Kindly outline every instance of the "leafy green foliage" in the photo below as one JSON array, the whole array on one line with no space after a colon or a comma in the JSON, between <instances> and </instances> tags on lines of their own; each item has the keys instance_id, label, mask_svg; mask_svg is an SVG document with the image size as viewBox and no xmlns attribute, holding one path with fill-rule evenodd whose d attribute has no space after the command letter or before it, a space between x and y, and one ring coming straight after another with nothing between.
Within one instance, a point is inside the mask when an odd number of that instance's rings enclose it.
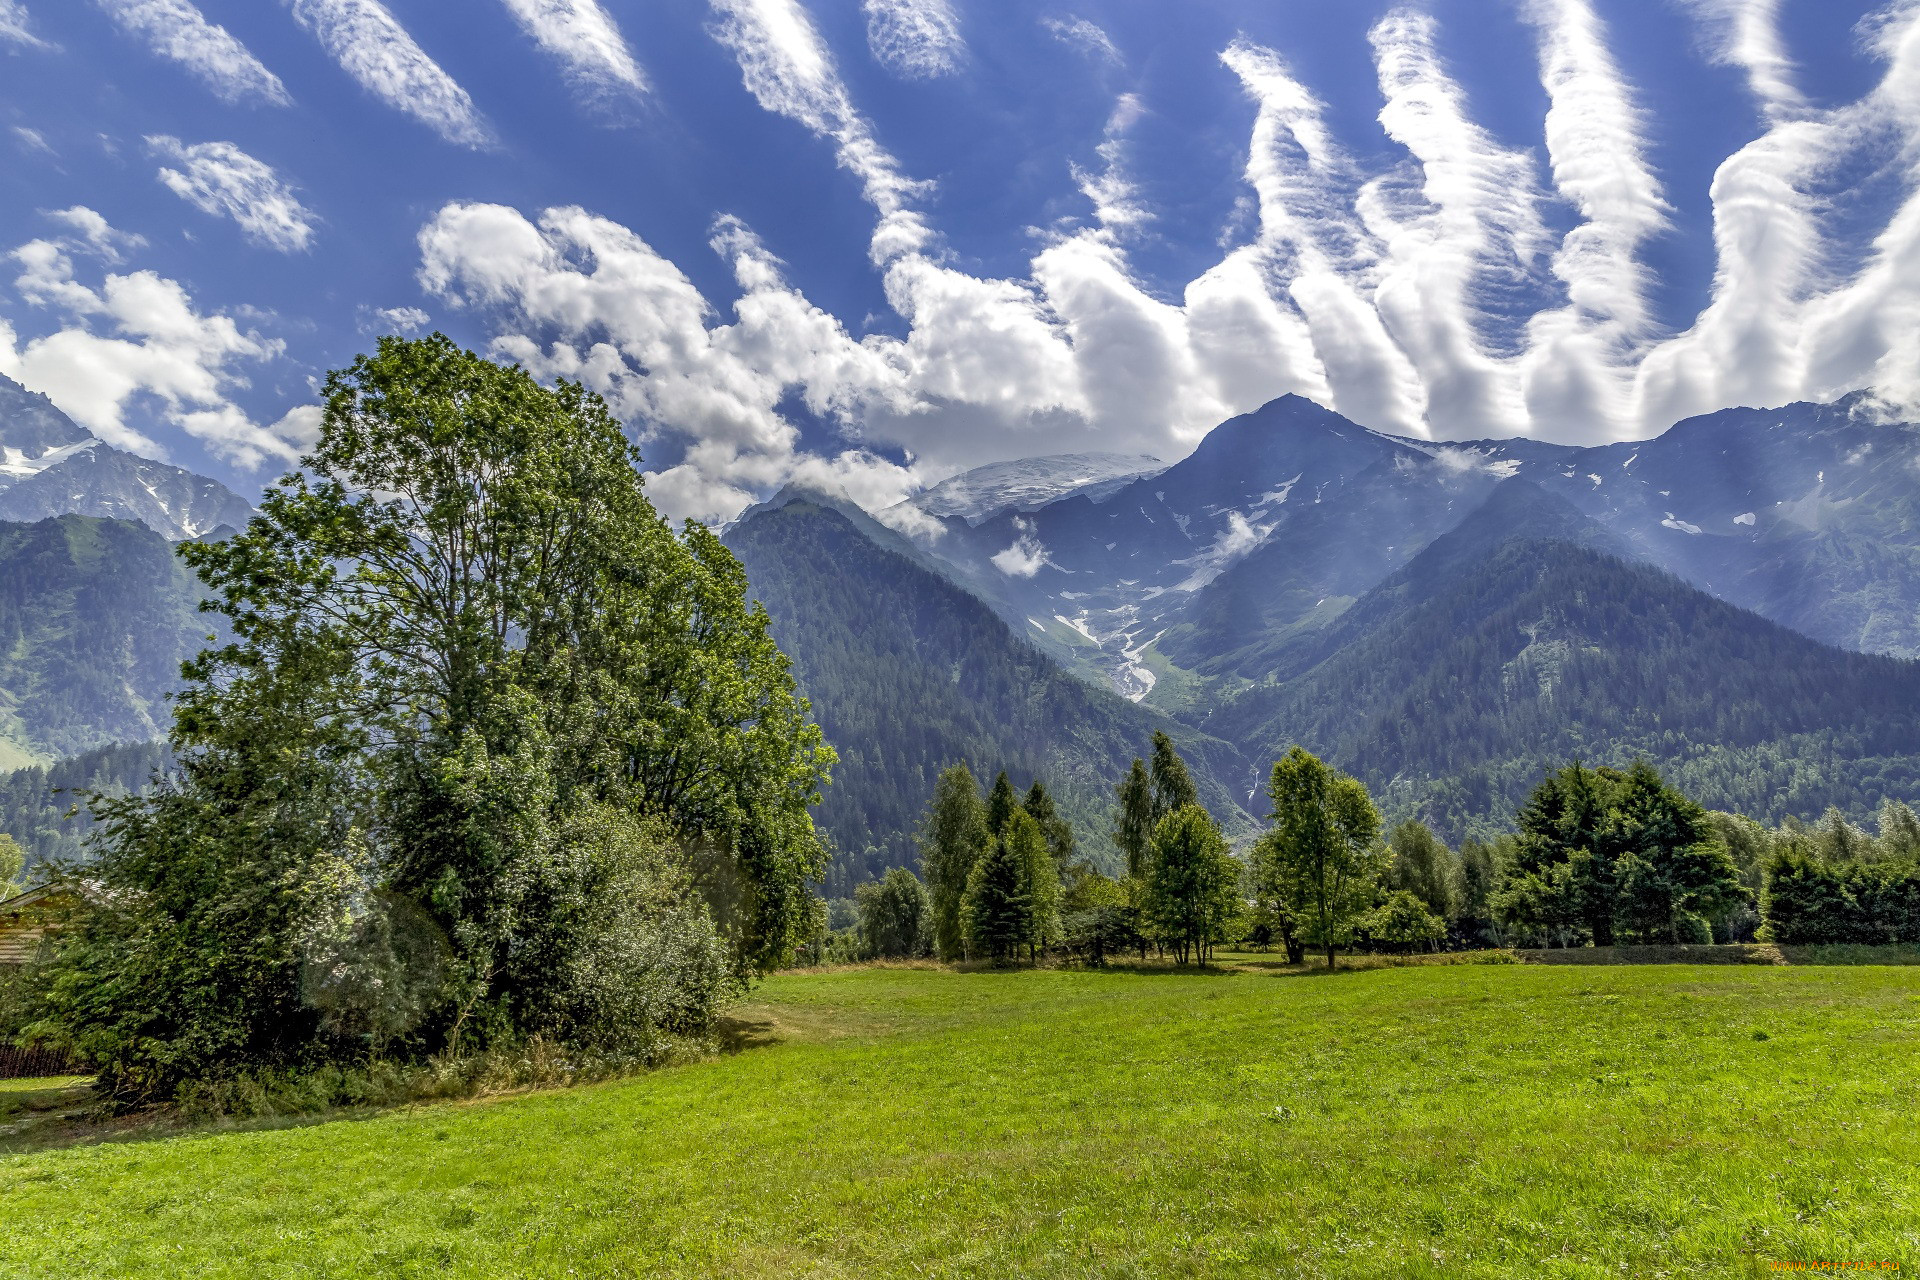
<instances>
[{"instance_id":1,"label":"leafy green foliage","mask_svg":"<svg viewBox=\"0 0 1920 1280\"><path fill-rule=\"evenodd\" d=\"M1820 857L1803 838L1791 836L1781 842L1768 867L1763 902L1766 936L1784 944L1869 943L1920 943L1920 865L1904 861L1877 861L1836 864Z\"/></svg>"},{"instance_id":2,"label":"leafy green foliage","mask_svg":"<svg viewBox=\"0 0 1920 1280\"><path fill-rule=\"evenodd\" d=\"M939 776L920 831L921 862L929 890L934 953L943 960L956 960L966 953L966 928L963 905L975 865L987 854L991 841L986 808L972 773L964 763L947 767Z\"/></svg>"},{"instance_id":3,"label":"leafy green foliage","mask_svg":"<svg viewBox=\"0 0 1920 1280\"><path fill-rule=\"evenodd\" d=\"M903 958L924 955L930 946L932 917L930 900L925 887L913 873L903 868L893 868L878 882L866 882L856 888L858 928L867 955L884 958Z\"/></svg>"},{"instance_id":4,"label":"leafy green foliage","mask_svg":"<svg viewBox=\"0 0 1920 1280\"><path fill-rule=\"evenodd\" d=\"M1033 945L1038 926L1033 871L1037 864L1048 861L1044 838L1037 825L1023 810L1015 810L970 874L963 906L965 937L969 954L1001 963L1016 958Z\"/></svg>"},{"instance_id":5,"label":"leafy green foliage","mask_svg":"<svg viewBox=\"0 0 1920 1280\"><path fill-rule=\"evenodd\" d=\"M25 850L10 836L0 832L0 898L11 897L21 890L20 878L25 865Z\"/></svg>"},{"instance_id":6,"label":"leafy green foliage","mask_svg":"<svg viewBox=\"0 0 1920 1280\"><path fill-rule=\"evenodd\" d=\"M1241 869L1214 821L1199 805L1190 803L1169 812L1155 827L1144 890L1142 916L1148 930L1172 949L1179 963L1207 962L1215 945L1230 938L1243 904L1239 896Z\"/></svg>"},{"instance_id":7,"label":"leafy green foliage","mask_svg":"<svg viewBox=\"0 0 1920 1280\"><path fill-rule=\"evenodd\" d=\"M1719 828L1701 807L1665 781L1651 765L1641 760L1626 772L1569 765L1541 781L1517 816L1519 832L1492 907L1510 928L1564 943L1586 936L1602 947L1619 940L1675 942L1700 931L1692 918L1723 919L1732 908L1748 899L1737 864L1719 837Z\"/></svg>"},{"instance_id":8,"label":"leafy green foliage","mask_svg":"<svg viewBox=\"0 0 1920 1280\"><path fill-rule=\"evenodd\" d=\"M1136 757L1116 789L1117 805L1112 838L1121 855L1121 870L1127 877L1140 877L1145 871L1156 818L1151 778L1143 760Z\"/></svg>"},{"instance_id":9,"label":"leafy green foliage","mask_svg":"<svg viewBox=\"0 0 1920 1280\"><path fill-rule=\"evenodd\" d=\"M1425 910L1444 922L1460 915L1464 893L1462 864L1430 829L1417 820L1409 819L1397 825L1388 836L1390 859L1383 885L1388 891L1408 891L1421 903Z\"/></svg>"},{"instance_id":10,"label":"leafy green foliage","mask_svg":"<svg viewBox=\"0 0 1920 1280\"><path fill-rule=\"evenodd\" d=\"M1434 913L1421 897L1405 888L1390 892L1380 905L1364 917L1361 926L1372 942L1396 951L1407 951L1429 948L1446 938L1447 926L1445 918Z\"/></svg>"},{"instance_id":11,"label":"leafy green foliage","mask_svg":"<svg viewBox=\"0 0 1920 1280\"><path fill-rule=\"evenodd\" d=\"M1303 940L1324 948L1328 968L1334 967L1335 949L1351 937L1356 921L1372 904L1378 881L1385 869L1387 850L1378 842L1381 820L1363 783L1330 767L1297 745L1274 764L1267 792L1273 805L1272 826L1254 846L1252 864L1260 895L1284 903Z\"/></svg>"},{"instance_id":12,"label":"leafy green foliage","mask_svg":"<svg viewBox=\"0 0 1920 1280\"><path fill-rule=\"evenodd\" d=\"M89 915L56 961L40 1033L99 1064L103 1086L131 1097L164 1097L191 1076L380 1052L431 1053L543 1036L596 1050L650 1056L672 1035L704 1030L723 988L787 957L815 921L808 883L825 869L809 810L832 762L732 555L697 524L675 536L645 500L633 451L598 398L569 383L552 390L435 337L415 342L392 339L327 380L321 435L303 470L275 484L245 535L183 549L232 627L234 642L190 662L174 725L181 779L152 798L106 805L107 840L93 869L113 906Z\"/></svg>"}]
</instances>

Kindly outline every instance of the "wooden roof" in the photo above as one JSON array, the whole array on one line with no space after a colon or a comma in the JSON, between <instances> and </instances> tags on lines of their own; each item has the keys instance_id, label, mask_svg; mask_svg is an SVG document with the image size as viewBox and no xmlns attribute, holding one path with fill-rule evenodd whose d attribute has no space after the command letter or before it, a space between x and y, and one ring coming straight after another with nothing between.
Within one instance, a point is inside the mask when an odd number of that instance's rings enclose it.
<instances>
[{"instance_id":1,"label":"wooden roof","mask_svg":"<svg viewBox=\"0 0 1920 1280\"><path fill-rule=\"evenodd\" d=\"M15 966L28 963L32 959L50 928L57 927L85 902L84 894L69 883L52 882L0 901L0 966Z\"/></svg>"}]
</instances>

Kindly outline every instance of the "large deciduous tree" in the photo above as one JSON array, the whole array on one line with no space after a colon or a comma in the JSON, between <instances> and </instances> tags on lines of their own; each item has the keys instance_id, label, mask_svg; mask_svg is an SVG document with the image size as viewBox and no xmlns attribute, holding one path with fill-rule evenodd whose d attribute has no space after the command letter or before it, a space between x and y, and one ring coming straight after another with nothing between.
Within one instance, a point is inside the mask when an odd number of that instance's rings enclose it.
<instances>
[{"instance_id":1,"label":"large deciduous tree","mask_svg":"<svg viewBox=\"0 0 1920 1280\"><path fill-rule=\"evenodd\" d=\"M1227 842L1207 812L1197 804L1186 804L1166 815L1155 828L1143 906L1145 916L1152 930L1172 948L1179 963L1206 962L1215 943L1225 939L1229 924L1239 915L1244 904L1239 895L1241 864L1231 855Z\"/></svg>"},{"instance_id":2,"label":"large deciduous tree","mask_svg":"<svg viewBox=\"0 0 1920 1280\"><path fill-rule=\"evenodd\" d=\"M1288 903L1305 939L1324 948L1328 967L1334 967L1336 948L1349 937L1356 919L1370 907L1387 858L1379 839L1381 819L1364 785L1295 745L1273 768L1267 792L1274 807L1271 827L1256 844L1253 855L1259 881L1271 886Z\"/></svg>"},{"instance_id":3,"label":"large deciduous tree","mask_svg":"<svg viewBox=\"0 0 1920 1280\"><path fill-rule=\"evenodd\" d=\"M67 951L43 1028L101 1065L103 1082L163 1094L187 1074L402 1044L422 1052L536 1033L613 1046L636 1043L624 1021L699 1023L697 992L661 995L662 985L739 981L785 957L811 921L809 884L826 864L809 812L833 762L733 558L704 527L673 531L646 501L634 451L597 397L570 383L551 388L435 337L390 340L327 379L320 436L300 471L273 485L244 534L182 549L232 628L233 641L188 663L172 736L182 764L179 785L111 806L96 875L112 891ZM418 1007L405 1018L354 1007L354 992L387 991L403 975Z\"/></svg>"}]
</instances>

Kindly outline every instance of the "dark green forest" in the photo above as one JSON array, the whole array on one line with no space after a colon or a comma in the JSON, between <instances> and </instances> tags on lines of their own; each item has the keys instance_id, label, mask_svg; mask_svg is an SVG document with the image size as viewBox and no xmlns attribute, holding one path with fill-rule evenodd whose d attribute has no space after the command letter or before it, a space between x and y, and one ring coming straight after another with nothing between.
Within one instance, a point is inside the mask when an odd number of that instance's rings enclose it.
<instances>
[{"instance_id":1,"label":"dark green forest","mask_svg":"<svg viewBox=\"0 0 1920 1280\"><path fill-rule=\"evenodd\" d=\"M156 775L172 762L173 752L165 741L103 747L44 766L33 766L0 776L0 833L14 838L27 853L29 867L37 863L82 857L96 824L85 798L91 794L122 796L146 790Z\"/></svg>"},{"instance_id":2,"label":"dark green forest","mask_svg":"<svg viewBox=\"0 0 1920 1280\"><path fill-rule=\"evenodd\" d=\"M1418 560L1375 595L1407 594L1381 610L1365 599L1353 609L1371 622L1298 679L1248 689L1204 718L1203 727L1263 759L1298 741L1367 782L1391 814L1421 817L1449 839L1493 834L1539 776L1569 759L1621 764L1643 756L1702 804L1772 822L1836 807L1859 816L1920 791L1920 663L1835 650L1706 595L1663 573L1564 542L1516 539L1461 572L1435 576ZM1409 580L1433 584L1407 595Z\"/></svg>"}]
</instances>

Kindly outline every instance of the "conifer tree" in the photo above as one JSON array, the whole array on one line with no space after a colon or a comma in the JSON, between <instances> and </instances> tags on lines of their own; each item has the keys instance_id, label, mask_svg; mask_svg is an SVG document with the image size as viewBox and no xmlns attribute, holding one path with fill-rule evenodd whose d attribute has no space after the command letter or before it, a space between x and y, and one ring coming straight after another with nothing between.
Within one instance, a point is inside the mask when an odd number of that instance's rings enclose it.
<instances>
[{"instance_id":1,"label":"conifer tree","mask_svg":"<svg viewBox=\"0 0 1920 1280\"><path fill-rule=\"evenodd\" d=\"M1073 863L1076 843L1071 824L1059 813L1051 795L1041 781L1036 778L1021 805L1039 826L1054 861L1057 873L1064 879Z\"/></svg>"},{"instance_id":2,"label":"conifer tree","mask_svg":"<svg viewBox=\"0 0 1920 1280\"><path fill-rule=\"evenodd\" d=\"M967 945L962 907L974 867L990 847L987 811L976 781L964 762L950 767L941 773L920 834L922 871L929 891L935 952L940 959L950 961L963 957Z\"/></svg>"},{"instance_id":3,"label":"conifer tree","mask_svg":"<svg viewBox=\"0 0 1920 1280\"><path fill-rule=\"evenodd\" d=\"M1044 841L1030 817L1017 810L1004 831L993 838L987 852L974 865L967 886L962 912L968 953L1002 964L1030 946L1034 931L1031 867L1036 860L1046 860Z\"/></svg>"},{"instance_id":4,"label":"conifer tree","mask_svg":"<svg viewBox=\"0 0 1920 1280\"><path fill-rule=\"evenodd\" d=\"M1021 809L1008 824L1006 839L1018 861L1029 906L1027 945L1030 959L1036 959L1040 953L1058 944L1061 938L1061 909L1062 885L1058 867L1041 826L1029 813Z\"/></svg>"},{"instance_id":5,"label":"conifer tree","mask_svg":"<svg viewBox=\"0 0 1920 1280\"><path fill-rule=\"evenodd\" d=\"M1708 923L1745 898L1737 868L1703 807L1665 783L1649 762L1637 761L1621 782L1609 818L1618 847L1619 912L1646 938L1669 942L1712 941Z\"/></svg>"},{"instance_id":6,"label":"conifer tree","mask_svg":"<svg viewBox=\"0 0 1920 1280\"><path fill-rule=\"evenodd\" d=\"M987 821L989 832L996 837L1004 833L1015 812L1020 808L1018 795L1011 783L1007 774L1003 769L997 777L986 800Z\"/></svg>"}]
</instances>

